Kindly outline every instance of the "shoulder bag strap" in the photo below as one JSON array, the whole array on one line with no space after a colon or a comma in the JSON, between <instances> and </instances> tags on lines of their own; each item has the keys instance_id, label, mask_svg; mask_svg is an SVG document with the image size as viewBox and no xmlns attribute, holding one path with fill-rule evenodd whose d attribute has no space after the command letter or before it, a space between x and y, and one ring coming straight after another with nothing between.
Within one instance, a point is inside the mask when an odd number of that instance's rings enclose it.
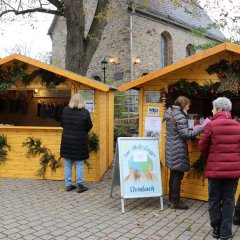
<instances>
[{"instance_id":1,"label":"shoulder bag strap","mask_svg":"<svg viewBox=\"0 0 240 240\"><path fill-rule=\"evenodd\" d=\"M178 130L176 123L173 118L172 111L171 109L170 114L170 116L173 127L177 130Z\"/></svg>"}]
</instances>

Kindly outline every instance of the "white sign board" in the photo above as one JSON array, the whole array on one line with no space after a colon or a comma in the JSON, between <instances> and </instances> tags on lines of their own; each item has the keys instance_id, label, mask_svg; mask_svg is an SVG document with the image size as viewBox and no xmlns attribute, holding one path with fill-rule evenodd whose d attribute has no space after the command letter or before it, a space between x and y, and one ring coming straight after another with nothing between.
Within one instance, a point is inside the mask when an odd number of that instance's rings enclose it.
<instances>
[{"instance_id":1,"label":"white sign board","mask_svg":"<svg viewBox=\"0 0 240 240\"><path fill-rule=\"evenodd\" d=\"M161 118L159 117L145 117L145 136L148 137L156 137L160 142L161 134L161 125L162 127Z\"/></svg>"},{"instance_id":2,"label":"white sign board","mask_svg":"<svg viewBox=\"0 0 240 240\"><path fill-rule=\"evenodd\" d=\"M122 207L122 211L124 214L124 198L129 198L160 197L161 209L163 209L162 188L161 173L159 155L159 147L157 138L139 137L120 137L117 142L114 165L112 183L111 194L112 196L112 190L114 183L120 183L121 191Z\"/></svg>"}]
</instances>

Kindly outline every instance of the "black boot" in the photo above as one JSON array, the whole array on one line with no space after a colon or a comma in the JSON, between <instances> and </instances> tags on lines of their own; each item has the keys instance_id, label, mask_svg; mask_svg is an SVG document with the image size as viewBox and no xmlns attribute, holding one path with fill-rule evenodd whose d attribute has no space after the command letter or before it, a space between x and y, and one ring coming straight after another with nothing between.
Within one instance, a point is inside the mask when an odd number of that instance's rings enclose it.
<instances>
[{"instance_id":1,"label":"black boot","mask_svg":"<svg viewBox=\"0 0 240 240\"><path fill-rule=\"evenodd\" d=\"M72 191L72 190L76 189L76 186L72 185L68 186L66 186L66 192Z\"/></svg>"},{"instance_id":2,"label":"black boot","mask_svg":"<svg viewBox=\"0 0 240 240\"><path fill-rule=\"evenodd\" d=\"M88 189L89 188L81 184L78 184L77 187L77 193L81 193L87 191Z\"/></svg>"},{"instance_id":3,"label":"black boot","mask_svg":"<svg viewBox=\"0 0 240 240\"><path fill-rule=\"evenodd\" d=\"M220 240L228 240L232 239L232 235L231 237L221 237Z\"/></svg>"},{"instance_id":4,"label":"black boot","mask_svg":"<svg viewBox=\"0 0 240 240\"><path fill-rule=\"evenodd\" d=\"M185 210L189 209L189 207L181 201L180 200L180 196L174 195L172 195L172 200L170 208L173 209Z\"/></svg>"},{"instance_id":5,"label":"black boot","mask_svg":"<svg viewBox=\"0 0 240 240\"><path fill-rule=\"evenodd\" d=\"M215 221L211 221L211 225L213 229L212 233L212 237L218 239L220 238L220 229L221 221L217 220Z\"/></svg>"},{"instance_id":6,"label":"black boot","mask_svg":"<svg viewBox=\"0 0 240 240\"><path fill-rule=\"evenodd\" d=\"M236 205L233 219L233 224L236 225L240 225L240 207L237 207Z\"/></svg>"},{"instance_id":7,"label":"black boot","mask_svg":"<svg viewBox=\"0 0 240 240\"><path fill-rule=\"evenodd\" d=\"M172 197L170 192L169 191L169 196L168 207L170 207L172 202Z\"/></svg>"}]
</instances>

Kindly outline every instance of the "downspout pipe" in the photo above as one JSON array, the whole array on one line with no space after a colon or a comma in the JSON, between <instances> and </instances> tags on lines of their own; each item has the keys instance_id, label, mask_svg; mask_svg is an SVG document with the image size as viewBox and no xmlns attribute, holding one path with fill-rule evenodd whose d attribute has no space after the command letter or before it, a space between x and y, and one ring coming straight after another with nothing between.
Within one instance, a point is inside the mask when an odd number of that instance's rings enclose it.
<instances>
[{"instance_id":1,"label":"downspout pipe","mask_svg":"<svg viewBox=\"0 0 240 240\"><path fill-rule=\"evenodd\" d=\"M129 24L130 22L130 81L134 80L133 79L133 16L135 12L134 8L132 8L130 13L130 17L129 22L130 20Z\"/></svg>"},{"instance_id":2,"label":"downspout pipe","mask_svg":"<svg viewBox=\"0 0 240 240\"><path fill-rule=\"evenodd\" d=\"M129 21L130 29L130 81L134 80L133 79L133 16L135 12L134 8L131 8ZM128 104L128 124L130 120L130 101L132 104L132 95L131 97L128 91L128 102L127 100Z\"/></svg>"}]
</instances>

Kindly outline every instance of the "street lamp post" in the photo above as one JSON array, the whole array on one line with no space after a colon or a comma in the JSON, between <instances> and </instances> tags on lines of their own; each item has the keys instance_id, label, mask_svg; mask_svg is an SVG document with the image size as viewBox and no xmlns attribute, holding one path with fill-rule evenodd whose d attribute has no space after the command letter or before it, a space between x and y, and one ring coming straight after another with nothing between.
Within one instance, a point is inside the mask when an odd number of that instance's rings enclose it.
<instances>
[{"instance_id":1,"label":"street lamp post","mask_svg":"<svg viewBox=\"0 0 240 240\"><path fill-rule=\"evenodd\" d=\"M103 81L105 84L106 78L106 71L108 62L105 58L101 61L103 73L104 74Z\"/></svg>"}]
</instances>

